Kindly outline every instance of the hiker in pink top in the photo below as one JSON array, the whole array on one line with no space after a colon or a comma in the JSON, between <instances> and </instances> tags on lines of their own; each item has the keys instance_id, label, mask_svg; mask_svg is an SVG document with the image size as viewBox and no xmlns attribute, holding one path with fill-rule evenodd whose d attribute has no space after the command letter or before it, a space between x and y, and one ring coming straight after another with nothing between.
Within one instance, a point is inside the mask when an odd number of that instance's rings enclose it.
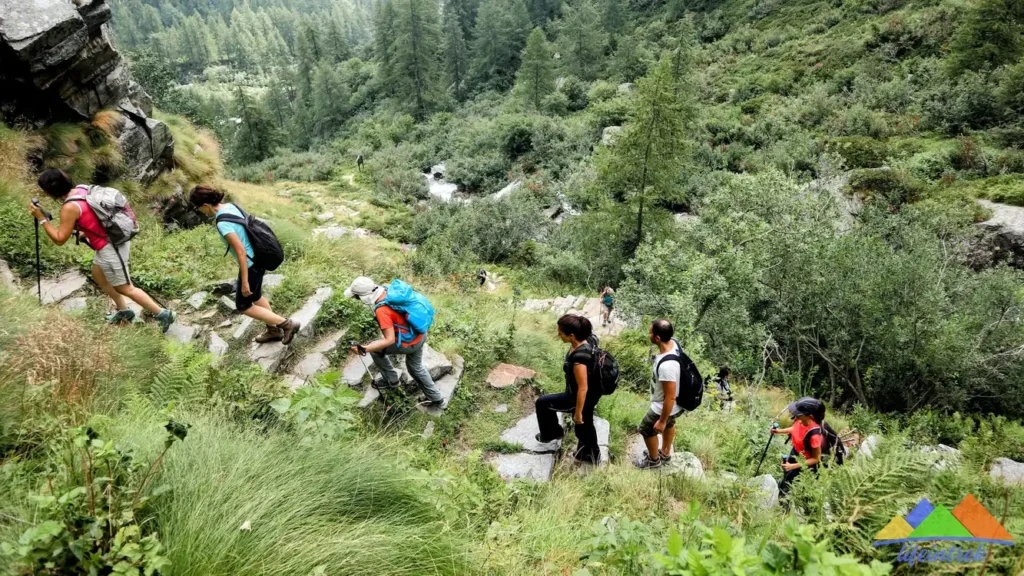
<instances>
[{"instance_id":1,"label":"hiker in pink top","mask_svg":"<svg viewBox=\"0 0 1024 576\"><path fill-rule=\"evenodd\" d=\"M70 177L62 171L49 168L38 179L38 185L48 196L62 203L59 215L59 228L50 223L40 207L30 204L30 212L41 223L46 233L55 244L62 245L77 234L78 238L95 250L92 268L93 279L115 304L118 311L106 318L112 323L131 323L135 318L135 314L126 304L125 297L129 298L154 316L165 333L177 317L173 311L161 307L143 290L133 285L129 273L130 241L116 246L110 242L105 228L84 198L90 192L88 187L75 187Z\"/></svg>"}]
</instances>

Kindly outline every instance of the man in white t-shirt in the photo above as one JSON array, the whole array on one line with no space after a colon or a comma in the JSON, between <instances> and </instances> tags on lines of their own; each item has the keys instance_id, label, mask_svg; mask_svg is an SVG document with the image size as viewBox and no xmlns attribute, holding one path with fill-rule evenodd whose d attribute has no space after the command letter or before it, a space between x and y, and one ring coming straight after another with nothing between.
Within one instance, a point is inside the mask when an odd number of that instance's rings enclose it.
<instances>
[{"instance_id":1,"label":"man in white t-shirt","mask_svg":"<svg viewBox=\"0 0 1024 576\"><path fill-rule=\"evenodd\" d=\"M675 420L683 410L676 402L682 367L678 359L681 352L673 339L674 331L672 324L667 320L657 320L651 324L649 335L650 341L658 347L658 354L654 357L651 387L651 406L638 428L647 446L644 458L635 464L642 469L654 469L670 461L675 433ZM659 434L663 439L659 449Z\"/></svg>"}]
</instances>

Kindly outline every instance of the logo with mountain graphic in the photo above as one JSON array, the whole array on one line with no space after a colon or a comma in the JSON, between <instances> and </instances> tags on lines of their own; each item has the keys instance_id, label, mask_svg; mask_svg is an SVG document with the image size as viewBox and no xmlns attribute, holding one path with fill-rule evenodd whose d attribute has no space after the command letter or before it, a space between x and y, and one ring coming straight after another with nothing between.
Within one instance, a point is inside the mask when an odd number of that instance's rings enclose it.
<instances>
[{"instance_id":1,"label":"logo with mountain graphic","mask_svg":"<svg viewBox=\"0 0 1024 576\"><path fill-rule=\"evenodd\" d=\"M968 495L951 511L941 504L935 505L923 498L905 517L896 516L875 536L873 545L877 547L892 544L904 544L896 560L913 564L924 562L974 562L983 560L988 553L983 544L1014 545L1014 538L973 495ZM922 549L921 544L945 541L957 543L945 548L930 547Z\"/></svg>"}]
</instances>

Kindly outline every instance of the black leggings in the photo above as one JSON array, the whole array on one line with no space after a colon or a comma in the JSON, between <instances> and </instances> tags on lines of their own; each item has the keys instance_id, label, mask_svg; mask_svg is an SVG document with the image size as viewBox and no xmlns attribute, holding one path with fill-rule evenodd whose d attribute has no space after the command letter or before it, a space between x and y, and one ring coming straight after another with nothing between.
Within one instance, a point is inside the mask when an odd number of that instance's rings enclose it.
<instances>
[{"instance_id":1,"label":"black leggings","mask_svg":"<svg viewBox=\"0 0 1024 576\"><path fill-rule=\"evenodd\" d=\"M541 439L550 441L564 437L564 431L559 421L559 412L573 413L576 406L576 394L568 392L544 395L536 401L536 411ZM576 459L595 464L600 461L600 451L594 419L594 410L600 397L596 394L588 394L582 410L582 416L584 423L575 425L575 432L578 442L574 455Z\"/></svg>"},{"instance_id":2,"label":"black leggings","mask_svg":"<svg viewBox=\"0 0 1024 576\"><path fill-rule=\"evenodd\" d=\"M784 473L783 479L780 481L779 486L780 497L787 496L790 491L792 483L796 478L804 469L804 466ZM791 450L790 454L786 460L789 463L797 463L798 461L795 450ZM816 464L806 468L813 472L817 477L818 471L818 465Z\"/></svg>"}]
</instances>

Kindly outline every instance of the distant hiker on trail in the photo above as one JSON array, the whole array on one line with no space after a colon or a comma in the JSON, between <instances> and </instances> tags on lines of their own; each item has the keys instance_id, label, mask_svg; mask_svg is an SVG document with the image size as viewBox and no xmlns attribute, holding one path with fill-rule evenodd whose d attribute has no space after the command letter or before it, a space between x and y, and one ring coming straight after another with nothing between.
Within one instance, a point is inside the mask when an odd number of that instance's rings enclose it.
<instances>
[{"instance_id":1,"label":"distant hiker on trail","mask_svg":"<svg viewBox=\"0 0 1024 576\"><path fill-rule=\"evenodd\" d=\"M732 392L729 383L730 370L726 365L719 370L718 375L714 378L709 380L708 384L713 384L718 392L721 405L733 401Z\"/></svg>"},{"instance_id":2,"label":"distant hiker on trail","mask_svg":"<svg viewBox=\"0 0 1024 576\"><path fill-rule=\"evenodd\" d=\"M130 240L138 231L137 222L123 195L115 189L96 186L75 186L70 177L61 170L48 169L39 176L38 185L48 196L62 203L59 214L60 228L52 226L40 206L30 204L30 212L41 223L46 233L55 244L62 245L73 237L84 242L95 251L91 273L95 281L116 306L116 312L106 319L116 324L133 322L135 314L126 304L125 297L129 298L153 315L165 333L175 321L178 314L159 305L143 290L133 285L129 274ZM102 200L104 206L95 203Z\"/></svg>"},{"instance_id":3,"label":"distant hiker on trail","mask_svg":"<svg viewBox=\"0 0 1024 576\"><path fill-rule=\"evenodd\" d=\"M614 299L615 291L610 286L606 286L600 293L601 303L602 308L601 309L602 322L605 326L610 323L610 319L614 306Z\"/></svg>"},{"instance_id":4,"label":"distant hiker on trail","mask_svg":"<svg viewBox=\"0 0 1024 576\"><path fill-rule=\"evenodd\" d=\"M816 421L815 417L823 405L817 399L805 398L789 404L788 409L795 422L788 428L772 428L771 434L789 434L793 446L790 455L783 459L782 466L785 474L779 484L780 496L788 495L792 483L805 467L817 474L824 443L824 437L820 422ZM804 463L799 462L797 455L804 457Z\"/></svg>"},{"instance_id":5,"label":"distant hiker on trail","mask_svg":"<svg viewBox=\"0 0 1024 576\"><path fill-rule=\"evenodd\" d=\"M653 371L651 387L651 404L638 429L647 447L644 458L635 465L642 469L654 469L671 461L675 430L675 421L684 408L676 403L684 370L683 353L674 337L674 328L668 320L658 320L652 323L649 332L650 342L658 347L658 352L653 361ZM659 434L662 440L659 448Z\"/></svg>"},{"instance_id":6,"label":"distant hiker on trail","mask_svg":"<svg viewBox=\"0 0 1024 576\"><path fill-rule=\"evenodd\" d=\"M356 159L357 167L359 171L363 171L362 170L364 162L364 158L362 154L359 154Z\"/></svg>"},{"instance_id":7,"label":"distant hiker on trail","mask_svg":"<svg viewBox=\"0 0 1024 576\"><path fill-rule=\"evenodd\" d=\"M379 286L370 278L358 277L344 293L345 298L357 298L372 309L383 335L381 339L365 345L352 347L352 351L362 355L369 353L374 363L380 370L386 382L383 387L392 388L404 383L401 376L386 355L405 355L408 372L416 381L424 395L428 406L444 406L445 400L423 362L428 331L417 332L414 325L425 320L428 330L433 318L433 309L423 296L413 290L405 283L395 279L388 287ZM407 309L404 313L395 308Z\"/></svg>"},{"instance_id":8,"label":"distant hiker on trail","mask_svg":"<svg viewBox=\"0 0 1024 576\"><path fill-rule=\"evenodd\" d=\"M283 251L269 227L243 212L239 207L232 203L224 203L224 193L206 186L198 186L190 192L189 199L191 204L203 214L215 216L218 233L238 262L239 274L236 284L235 305L238 312L266 324L268 328L254 340L259 343L279 341L288 346L301 328L301 324L276 314L262 292L264 275L268 271L276 269L283 260Z\"/></svg>"},{"instance_id":9,"label":"distant hiker on trail","mask_svg":"<svg viewBox=\"0 0 1024 576\"><path fill-rule=\"evenodd\" d=\"M593 386L589 378L594 361L596 349L590 341L593 329L589 320L582 316L566 315L557 320L558 335L562 342L569 344L569 351L566 355L563 365L566 388L565 392L541 396L536 402L536 411L540 433L536 437L537 442L546 443L564 438L564 431L559 422L559 412L572 413L578 442L573 456L579 461L597 465L600 461L600 449L594 419L594 410L603 393L599 385Z\"/></svg>"}]
</instances>

